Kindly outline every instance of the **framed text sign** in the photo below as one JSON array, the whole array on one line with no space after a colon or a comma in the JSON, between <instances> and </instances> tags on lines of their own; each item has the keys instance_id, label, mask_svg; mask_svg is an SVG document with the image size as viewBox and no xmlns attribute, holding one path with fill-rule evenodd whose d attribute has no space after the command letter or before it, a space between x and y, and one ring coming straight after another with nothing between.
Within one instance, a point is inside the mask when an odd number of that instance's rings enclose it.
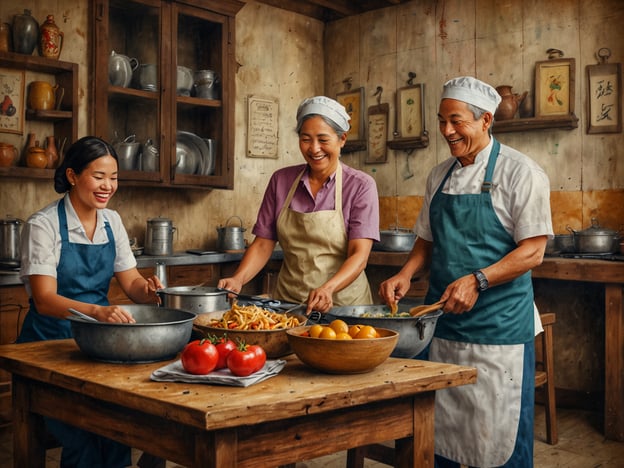
<instances>
[{"instance_id":1,"label":"framed text sign","mask_svg":"<svg viewBox=\"0 0 624 468\"><path fill-rule=\"evenodd\" d=\"M610 64L590 65L586 66L588 81L588 124L587 133L618 133L622 131L621 112L621 101L622 97L621 84L621 64Z\"/></svg>"},{"instance_id":2,"label":"framed text sign","mask_svg":"<svg viewBox=\"0 0 624 468\"><path fill-rule=\"evenodd\" d=\"M249 96L248 101L248 123L247 146L247 156L259 158L272 158L276 159L278 156L278 117L279 107L276 99L272 99Z\"/></svg>"}]
</instances>

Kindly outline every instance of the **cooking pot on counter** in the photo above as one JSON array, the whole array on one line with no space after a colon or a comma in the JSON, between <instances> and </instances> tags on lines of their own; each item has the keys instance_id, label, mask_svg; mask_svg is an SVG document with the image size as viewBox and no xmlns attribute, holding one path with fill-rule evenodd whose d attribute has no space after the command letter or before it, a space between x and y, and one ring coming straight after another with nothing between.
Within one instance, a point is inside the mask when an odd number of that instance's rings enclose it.
<instances>
[{"instance_id":1,"label":"cooking pot on counter","mask_svg":"<svg viewBox=\"0 0 624 468\"><path fill-rule=\"evenodd\" d=\"M232 216L226 221L226 225L217 228L218 237L217 240L217 250L224 252L237 251L245 250L245 245L244 234L245 230L243 227L243 223L241 218L237 216ZM240 221L240 226L229 226L230 221L234 218L236 218Z\"/></svg>"},{"instance_id":2,"label":"cooking pot on counter","mask_svg":"<svg viewBox=\"0 0 624 468\"><path fill-rule=\"evenodd\" d=\"M144 251L146 255L163 256L172 255L173 251L173 234L176 230L171 220L167 218L159 218L161 217L148 219L147 224Z\"/></svg>"},{"instance_id":3,"label":"cooking pot on counter","mask_svg":"<svg viewBox=\"0 0 624 468\"><path fill-rule=\"evenodd\" d=\"M23 221L20 219L9 216L5 219L0 220L0 262L14 266L19 266L20 260L20 238Z\"/></svg>"},{"instance_id":4,"label":"cooking pot on counter","mask_svg":"<svg viewBox=\"0 0 624 468\"><path fill-rule=\"evenodd\" d=\"M592 217L592 225L588 228L584 230L578 231L573 230L570 226L566 226L573 236L575 252L580 253L607 254L619 251L620 233L617 231L600 227L597 219Z\"/></svg>"},{"instance_id":5,"label":"cooking pot on counter","mask_svg":"<svg viewBox=\"0 0 624 468\"><path fill-rule=\"evenodd\" d=\"M416 234L411 229L395 227L388 230L384 230L380 231L380 241L374 243L374 249L377 250L399 252L411 251L412 248L416 239Z\"/></svg>"},{"instance_id":6,"label":"cooking pot on counter","mask_svg":"<svg viewBox=\"0 0 624 468\"><path fill-rule=\"evenodd\" d=\"M231 308L227 298L227 292L212 287L198 286L180 286L178 287L171 287L158 290L157 293L160 298L164 307L183 310L197 314L227 310Z\"/></svg>"},{"instance_id":7,"label":"cooking pot on counter","mask_svg":"<svg viewBox=\"0 0 624 468\"><path fill-rule=\"evenodd\" d=\"M399 340L392 353L391 357L411 358L421 353L429 344L433 336L438 318L443 314L443 310L437 310L419 317L413 317L389 316L390 310L387 305L361 305L357 306L348 306L334 307L328 311L323 319L330 322L335 319L340 319L351 325L360 324L389 329L399 332ZM411 307L422 304L422 300L414 302L407 300L398 304L398 313L408 312Z\"/></svg>"}]
</instances>

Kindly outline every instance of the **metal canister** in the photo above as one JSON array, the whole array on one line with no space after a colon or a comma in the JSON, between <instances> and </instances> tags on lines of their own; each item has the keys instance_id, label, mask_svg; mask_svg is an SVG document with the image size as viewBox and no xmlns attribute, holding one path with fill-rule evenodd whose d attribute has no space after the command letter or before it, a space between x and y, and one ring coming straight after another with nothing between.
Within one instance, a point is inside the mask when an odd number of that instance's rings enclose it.
<instances>
[{"instance_id":1,"label":"metal canister","mask_svg":"<svg viewBox=\"0 0 624 468\"><path fill-rule=\"evenodd\" d=\"M148 255L161 256L172 255L173 251L173 235L176 229L173 225L172 220L160 217L148 219L147 224L145 244L145 254Z\"/></svg>"},{"instance_id":2,"label":"metal canister","mask_svg":"<svg viewBox=\"0 0 624 468\"><path fill-rule=\"evenodd\" d=\"M23 222L21 219L10 217L0 220L0 261L5 262L18 263L20 260L20 241L21 229Z\"/></svg>"}]
</instances>

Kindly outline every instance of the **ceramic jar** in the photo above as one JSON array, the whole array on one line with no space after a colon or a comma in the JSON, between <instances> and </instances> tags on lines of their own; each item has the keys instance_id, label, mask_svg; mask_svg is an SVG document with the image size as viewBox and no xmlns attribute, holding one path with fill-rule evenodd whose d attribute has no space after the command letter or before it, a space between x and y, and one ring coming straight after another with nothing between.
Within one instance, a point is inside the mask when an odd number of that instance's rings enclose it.
<instances>
[{"instance_id":1,"label":"ceramic jar","mask_svg":"<svg viewBox=\"0 0 624 468\"><path fill-rule=\"evenodd\" d=\"M11 28L9 23L0 23L0 52L8 52L12 50L11 41Z\"/></svg>"},{"instance_id":2,"label":"ceramic jar","mask_svg":"<svg viewBox=\"0 0 624 468\"><path fill-rule=\"evenodd\" d=\"M511 93L512 86L506 85L497 86L496 89L502 99L494 115L495 119L500 121L513 119L518 109L519 104L524 100L527 94L526 90L522 95Z\"/></svg>"},{"instance_id":3,"label":"ceramic jar","mask_svg":"<svg viewBox=\"0 0 624 468\"><path fill-rule=\"evenodd\" d=\"M40 26L40 37L39 44L41 56L55 59L59 58L63 45L64 39L64 35L55 23L53 15L48 15L45 22Z\"/></svg>"},{"instance_id":4,"label":"ceramic jar","mask_svg":"<svg viewBox=\"0 0 624 468\"><path fill-rule=\"evenodd\" d=\"M18 151L16 147L10 144L6 143L0 142L0 167L7 167L15 165L18 158Z\"/></svg>"},{"instance_id":5,"label":"ceramic jar","mask_svg":"<svg viewBox=\"0 0 624 468\"><path fill-rule=\"evenodd\" d=\"M46 145L45 152L47 160L47 169L53 169L57 167L59 160L58 152L56 147L55 140L54 136L48 136L46 140Z\"/></svg>"},{"instance_id":6,"label":"ceramic jar","mask_svg":"<svg viewBox=\"0 0 624 468\"><path fill-rule=\"evenodd\" d=\"M27 150L26 163L27 167L34 168L38 168L43 169L47 167L48 163L48 159L45 153L44 149L38 146L34 146Z\"/></svg>"},{"instance_id":7,"label":"ceramic jar","mask_svg":"<svg viewBox=\"0 0 624 468\"><path fill-rule=\"evenodd\" d=\"M177 66L177 94L181 96L190 96L190 93L193 86L193 73L191 69L187 67L181 66Z\"/></svg>"},{"instance_id":8,"label":"ceramic jar","mask_svg":"<svg viewBox=\"0 0 624 468\"><path fill-rule=\"evenodd\" d=\"M199 70L195 72L194 77L193 89L196 97L207 99L218 99L217 85L219 81L215 72L211 70Z\"/></svg>"},{"instance_id":9,"label":"ceramic jar","mask_svg":"<svg viewBox=\"0 0 624 468\"><path fill-rule=\"evenodd\" d=\"M42 81L34 81L29 84L28 107L35 110L54 110L56 103L56 92L59 88L58 85L51 85L50 83Z\"/></svg>"},{"instance_id":10,"label":"ceramic jar","mask_svg":"<svg viewBox=\"0 0 624 468\"><path fill-rule=\"evenodd\" d=\"M19 14L14 16L12 28L14 52L22 54L31 55L35 49L39 36L39 26L36 20L31 15L30 10L25 9L23 14Z\"/></svg>"}]
</instances>

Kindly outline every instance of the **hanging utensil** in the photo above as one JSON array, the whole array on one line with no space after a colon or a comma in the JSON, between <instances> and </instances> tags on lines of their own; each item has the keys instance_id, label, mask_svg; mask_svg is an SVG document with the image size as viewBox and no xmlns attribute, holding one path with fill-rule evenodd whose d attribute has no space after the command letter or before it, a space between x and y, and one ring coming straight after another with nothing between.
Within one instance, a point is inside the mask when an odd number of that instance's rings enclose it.
<instances>
[{"instance_id":1,"label":"hanging utensil","mask_svg":"<svg viewBox=\"0 0 624 468\"><path fill-rule=\"evenodd\" d=\"M412 317L418 317L439 309L443 307L445 301L439 301L435 303L428 305L420 305L412 308L408 311Z\"/></svg>"}]
</instances>

